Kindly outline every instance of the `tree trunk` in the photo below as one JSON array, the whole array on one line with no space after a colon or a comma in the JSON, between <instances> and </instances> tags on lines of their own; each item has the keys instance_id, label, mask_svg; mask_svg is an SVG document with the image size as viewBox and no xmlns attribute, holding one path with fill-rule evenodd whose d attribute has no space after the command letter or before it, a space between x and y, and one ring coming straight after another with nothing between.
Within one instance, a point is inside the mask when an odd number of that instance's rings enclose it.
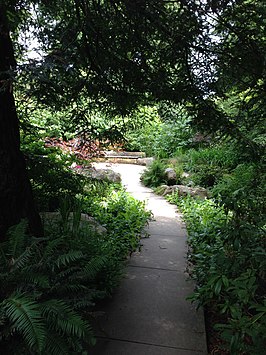
<instances>
[{"instance_id":1,"label":"tree trunk","mask_svg":"<svg viewBox=\"0 0 266 355\"><path fill-rule=\"evenodd\" d=\"M40 218L35 206L31 185L27 174L24 156L20 150L20 145L19 122L16 110L12 86L12 78L16 64L14 55L14 51L8 28L8 22L4 5L0 5L0 240L4 240L7 229L11 226L20 222L21 218L27 218L29 225L29 229L32 234L36 236L43 236L43 230Z\"/></svg>"}]
</instances>

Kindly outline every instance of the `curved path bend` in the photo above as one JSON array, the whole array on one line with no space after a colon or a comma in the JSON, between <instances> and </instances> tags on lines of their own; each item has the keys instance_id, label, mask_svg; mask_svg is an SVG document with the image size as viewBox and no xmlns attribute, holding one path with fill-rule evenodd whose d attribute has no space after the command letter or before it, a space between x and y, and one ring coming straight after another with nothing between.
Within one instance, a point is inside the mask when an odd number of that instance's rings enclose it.
<instances>
[{"instance_id":1,"label":"curved path bend","mask_svg":"<svg viewBox=\"0 0 266 355\"><path fill-rule=\"evenodd\" d=\"M142 240L143 246L141 252L134 253L130 259L126 271L126 276L110 301L105 305L104 314L97 320L98 330L96 347L92 349L91 355L203 355L207 354L204 319L202 311L196 311L195 306L185 299L193 290L194 286L192 281L188 281L188 276L186 272L187 237L185 227L175 207L162 198L154 194L152 190L141 185L139 178L145 167L136 165L124 164L109 164L99 163L95 165L101 168L109 168L121 174L122 182L130 193L136 198L147 202L147 208L153 211L154 220L150 222L147 231L151 237Z\"/></svg>"}]
</instances>

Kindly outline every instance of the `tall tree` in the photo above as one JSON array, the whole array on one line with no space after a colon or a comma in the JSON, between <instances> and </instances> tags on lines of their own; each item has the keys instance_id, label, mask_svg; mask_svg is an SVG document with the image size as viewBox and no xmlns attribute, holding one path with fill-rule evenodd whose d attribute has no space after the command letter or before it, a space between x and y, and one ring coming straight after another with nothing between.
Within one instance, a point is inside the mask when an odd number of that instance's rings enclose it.
<instances>
[{"instance_id":1,"label":"tall tree","mask_svg":"<svg viewBox=\"0 0 266 355\"><path fill-rule=\"evenodd\" d=\"M0 217L1 233L21 218L28 217L32 231L36 234L41 234L40 222L34 207L30 185L27 179L24 160L19 149L19 127L14 102L12 85L16 64L11 38L17 43L11 24L20 9L28 9L27 21L21 16L16 23L16 28L30 20L31 32L35 33L44 54L40 61L20 62L19 73L25 84L23 89L42 103L59 108L71 104L76 108L74 112L77 126L83 114L95 101L109 110L118 108L123 113L136 105L139 101L170 100L177 102L188 102L194 113L195 122L202 127L233 135L260 155L261 145L242 129L240 121L231 116L216 103L234 91L238 93L251 89L253 100L248 102L250 116L256 121L259 111L264 114L265 70L265 26L261 16L264 2L247 0L197 2L193 0L166 1L162 0L56 0L52 2L45 0L0 0L0 78L1 82L0 103L0 153L1 157L0 174L0 192L1 204ZM79 110L83 97L89 97L88 106Z\"/></svg>"},{"instance_id":2,"label":"tall tree","mask_svg":"<svg viewBox=\"0 0 266 355\"><path fill-rule=\"evenodd\" d=\"M27 1L12 0L7 3L2 0L0 4L0 57L1 92L0 122L1 128L0 138L1 172L0 192L1 200L0 221L2 236L9 226L18 222L20 218L28 218L31 231L37 235L42 235L40 221L34 206L30 184L27 178L24 159L19 148L19 124L13 96L13 79L16 67L15 55L10 33L12 22L18 11L24 7L29 9L28 14L31 18L32 30L38 29L38 39L44 53L42 61L36 63L32 62L27 64L20 62L20 74L23 68L29 94L36 97L42 102L59 108L75 101L77 107L81 95L100 100L105 104L117 107L122 111L134 106L140 100L163 98L181 100L194 92L187 64L190 46L198 30L197 20L193 10L183 2L167 2L160 0L142 1L116 0L112 1L98 0L57 0L52 3L45 0ZM17 23L17 28L24 21L22 16Z\"/></svg>"},{"instance_id":3,"label":"tall tree","mask_svg":"<svg viewBox=\"0 0 266 355\"><path fill-rule=\"evenodd\" d=\"M21 218L27 218L29 222L29 227L31 232L38 236L42 236L42 228L41 221L34 204L31 186L26 171L26 167L24 158L20 150L20 142L19 123L13 93L13 76L16 65L14 50L10 36L7 8L1 1L0 6L0 239L4 238L7 229L11 226L19 222Z\"/></svg>"}]
</instances>

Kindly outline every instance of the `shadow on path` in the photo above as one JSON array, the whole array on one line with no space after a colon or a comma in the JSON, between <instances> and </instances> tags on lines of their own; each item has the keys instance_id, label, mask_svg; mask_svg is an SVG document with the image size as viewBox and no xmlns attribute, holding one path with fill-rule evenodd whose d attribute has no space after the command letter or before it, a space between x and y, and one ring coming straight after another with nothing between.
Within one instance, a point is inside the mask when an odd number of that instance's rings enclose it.
<instances>
[{"instance_id":1,"label":"shadow on path","mask_svg":"<svg viewBox=\"0 0 266 355\"><path fill-rule=\"evenodd\" d=\"M91 355L186 355L207 354L204 319L202 311L196 311L195 306L185 299L192 292L194 287L193 282L187 279L186 268L186 256L187 250L186 237L186 229L175 207L160 197L153 194L151 190L141 185L139 179L141 173L145 168L141 166L134 165L112 164L112 169L121 174L123 184L134 197L147 202L147 208L152 210L154 217L146 230L151 236L142 240L143 246L141 252L135 252L129 261L126 271L126 275L121 284L111 299L104 306L104 315L98 318L97 345L91 351Z\"/></svg>"}]
</instances>

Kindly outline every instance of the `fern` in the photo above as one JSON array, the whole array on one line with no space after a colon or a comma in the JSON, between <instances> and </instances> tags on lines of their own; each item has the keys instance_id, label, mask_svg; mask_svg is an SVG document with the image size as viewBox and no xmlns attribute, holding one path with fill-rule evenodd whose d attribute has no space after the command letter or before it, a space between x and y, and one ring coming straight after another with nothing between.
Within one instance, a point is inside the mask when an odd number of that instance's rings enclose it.
<instances>
[{"instance_id":1,"label":"fern","mask_svg":"<svg viewBox=\"0 0 266 355\"><path fill-rule=\"evenodd\" d=\"M81 294L88 293L88 287L81 284L77 281L76 284L71 283L69 284L61 284L59 283L49 290L49 294L54 295L56 295L57 298L67 300L74 298L77 294Z\"/></svg>"},{"instance_id":2,"label":"fern","mask_svg":"<svg viewBox=\"0 0 266 355\"><path fill-rule=\"evenodd\" d=\"M75 310L89 309L90 307L94 305L94 304L91 300L92 296L97 294L99 297L100 291L94 291L90 296L90 298L86 297L86 296L82 298L78 299L74 299L73 306ZM102 292L101 291L101 296L103 296L106 294Z\"/></svg>"},{"instance_id":3,"label":"fern","mask_svg":"<svg viewBox=\"0 0 266 355\"><path fill-rule=\"evenodd\" d=\"M20 220L22 221L18 224L10 228L8 232L8 254L11 258L15 259L24 251L26 242L26 237L27 221L25 220Z\"/></svg>"},{"instance_id":4,"label":"fern","mask_svg":"<svg viewBox=\"0 0 266 355\"><path fill-rule=\"evenodd\" d=\"M6 299L3 303L3 309L7 317L13 326L15 330L23 336L30 350L31 349L35 349L40 353L44 347L45 341L45 325L43 322L40 310L38 304L28 296L18 293L14 293L10 298Z\"/></svg>"},{"instance_id":5,"label":"fern","mask_svg":"<svg viewBox=\"0 0 266 355\"><path fill-rule=\"evenodd\" d=\"M23 270L23 271L20 275L22 283L27 285L27 289L29 285L33 286L37 286L44 290L44 289L48 289L50 288L50 284L49 277L46 275L39 272L36 272L31 269L33 268L28 267Z\"/></svg>"},{"instance_id":6,"label":"fern","mask_svg":"<svg viewBox=\"0 0 266 355\"><path fill-rule=\"evenodd\" d=\"M22 269L29 265L31 260L34 258L32 257L36 257L37 247L37 242L35 245L35 243L25 249L13 262L12 269Z\"/></svg>"},{"instance_id":7,"label":"fern","mask_svg":"<svg viewBox=\"0 0 266 355\"><path fill-rule=\"evenodd\" d=\"M81 316L70 308L71 307L64 302L59 300L53 300L45 302L41 306L43 312L49 322L50 326L57 332L65 336L76 336L81 339L90 339L93 343L93 336L91 328L87 322L83 320Z\"/></svg>"},{"instance_id":8,"label":"fern","mask_svg":"<svg viewBox=\"0 0 266 355\"><path fill-rule=\"evenodd\" d=\"M69 347L64 338L53 331L48 329L47 335L45 352L42 353L45 355L47 354L52 355L69 355Z\"/></svg>"},{"instance_id":9,"label":"fern","mask_svg":"<svg viewBox=\"0 0 266 355\"><path fill-rule=\"evenodd\" d=\"M9 231L9 238L0 245L0 352L16 354L63 355L84 353L87 345L96 343L93 334L90 324L83 318L91 309L95 300L103 297L114 287L120 267L120 259L113 247L113 243L92 233L89 237L83 231L78 229L79 210L75 217L75 224L62 235L54 231L52 235L46 238L38 239L26 235L27 223L23 221ZM66 207L65 216L69 213Z\"/></svg>"},{"instance_id":10,"label":"fern","mask_svg":"<svg viewBox=\"0 0 266 355\"><path fill-rule=\"evenodd\" d=\"M58 271L57 276L58 279L61 280L68 278L71 278L76 279L77 276L76 276L79 271L80 273L80 266L78 263L77 266L68 266L68 267Z\"/></svg>"},{"instance_id":11,"label":"fern","mask_svg":"<svg viewBox=\"0 0 266 355\"><path fill-rule=\"evenodd\" d=\"M83 258L84 256L83 252L81 251L70 250L68 253L61 255L60 254L55 262L55 263L57 266L59 268L63 266L66 266Z\"/></svg>"},{"instance_id":12,"label":"fern","mask_svg":"<svg viewBox=\"0 0 266 355\"><path fill-rule=\"evenodd\" d=\"M91 260L89 262L84 268L83 271L83 275L88 279L93 280L102 269L106 266L108 262L108 258L105 256L99 256L95 257Z\"/></svg>"},{"instance_id":13,"label":"fern","mask_svg":"<svg viewBox=\"0 0 266 355\"><path fill-rule=\"evenodd\" d=\"M50 258L54 259L54 254L58 252L64 245L64 238L60 237L52 240L48 238L47 243L43 252L42 258L43 260L47 260Z\"/></svg>"}]
</instances>

